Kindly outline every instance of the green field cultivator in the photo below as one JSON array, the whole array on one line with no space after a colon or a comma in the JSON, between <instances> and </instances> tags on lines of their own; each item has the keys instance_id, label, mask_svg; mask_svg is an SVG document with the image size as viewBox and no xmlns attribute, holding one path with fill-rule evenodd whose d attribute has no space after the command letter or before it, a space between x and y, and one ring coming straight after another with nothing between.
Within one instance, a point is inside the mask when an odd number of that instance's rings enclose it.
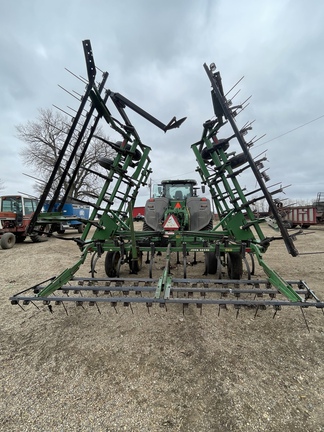
<instances>
[{"instance_id":1,"label":"green field cultivator","mask_svg":"<svg viewBox=\"0 0 324 432\"><path fill-rule=\"evenodd\" d=\"M72 185L79 170L86 168L82 165L92 138L100 139L115 152L115 157L98 159L98 171L92 171L101 178L103 185L100 195L80 203L90 205L93 209L89 219L80 220L86 225L82 235L73 239L81 251L81 257L74 265L55 277L37 284L11 297L11 303L21 305L44 303L52 312L55 304L67 311L71 301L78 306L95 306L100 312L105 304L129 306L142 303L149 310L156 305L167 308L171 304L180 304L183 309L192 304L199 308L213 303L220 309L233 305L236 311L245 306L252 307L257 311L269 307L277 311L283 306L324 308L323 304L303 280L286 281L265 263L263 256L273 240L283 240L290 255L298 255L291 236L285 227L277 210L275 195L282 192L282 187L271 186L267 188L265 184L269 178L263 165L265 158L254 159L249 152L254 140L247 142L244 137L251 128L250 123L238 129L235 117L244 106L233 106L224 94L220 74L213 65L204 67L210 82L213 107L215 116L204 123L201 140L191 145L197 162L197 170L204 186L208 188L219 219L213 226L206 211L211 208L210 201L193 193L185 201L183 197L169 197L151 198L147 205L143 231L134 230L132 211L140 188L147 185L151 172L150 163L151 148L143 143L125 111L128 108L166 132L181 125L185 118L178 120L174 117L168 124L164 124L120 94L104 88L109 73L103 73L101 83L95 83L96 69L89 40L83 42L88 74L86 89L64 144L29 227L30 232L53 234L49 227L62 221L62 212L52 210L58 200L62 207L69 198L68 189L62 198L62 185L67 182ZM266 219L257 217L253 204L266 199L278 237L266 237L261 228ZM255 190L247 191L240 186L238 176L249 169L257 185ZM120 135L120 141L112 142L101 137L99 125L103 122ZM197 256L205 265L199 278L190 278L188 273L189 265L198 263ZM77 272L91 252L90 277L76 277ZM100 258L104 259L106 278L97 277L96 264ZM171 270L174 258L183 272L175 278ZM255 278L255 263L265 271L264 279ZM153 264L157 256L164 264L158 274ZM57 186L58 167L64 168ZM112 116L110 103L118 115L118 119ZM232 150L234 142L240 149L238 154ZM49 204L47 212L42 212L45 201ZM219 136L229 130L228 137ZM169 218L162 223L165 213ZM189 180L184 186L193 185ZM165 182L167 188L171 182Z\"/></svg>"}]
</instances>

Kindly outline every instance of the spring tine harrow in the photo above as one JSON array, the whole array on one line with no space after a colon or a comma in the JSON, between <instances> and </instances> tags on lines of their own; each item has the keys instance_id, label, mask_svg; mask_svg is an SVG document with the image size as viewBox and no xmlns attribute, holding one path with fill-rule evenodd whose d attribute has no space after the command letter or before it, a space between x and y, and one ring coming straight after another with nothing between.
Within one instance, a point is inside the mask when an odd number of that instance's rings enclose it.
<instances>
[{"instance_id":1,"label":"spring tine harrow","mask_svg":"<svg viewBox=\"0 0 324 432\"><path fill-rule=\"evenodd\" d=\"M191 145L203 185L208 188L220 221L212 227L210 200L198 197L194 189L195 181L186 180L183 185L192 191L186 198L173 196L160 195L160 204L153 205L158 196L150 200L147 208L151 215L151 224L143 225L143 231L136 231L133 219L133 210L140 188L147 185L152 172L150 155L152 149L141 141L140 136L127 114L130 109L165 132L179 127L186 118L178 120L174 117L165 124L119 93L105 88L109 72L104 72L100 83L94 82L97 73L90 41L86 39L83 44L88 79L78 77L86 86L77 109L70 108L74 114L72 124L30 224L29 232L45 231L46 225L56 224L64 220L62 209L79 171L86 168L102 183L102 189L98 195L76 201L93 207L89 218L79 220L86 225L81 236L73 239L81 251L81 256L75 264L58 275L24 290L10 297L11 303L27 311L30 304L38 308L43 304L52 314L56 306L62 306L67 315L72 304L87 311L87 306L102 314L108 304L117 313L120 306L130 309L132 314L143 306L149 314L153 307L168 309L170 304L180 308L184 316L187 309L194 306L201 312L210 306L218 306L218 317L223 310L234 309L236 318L243 314L243 309L253 309L255 319L261 310L273 308L273 319L283 307L300 307L308 332L309 328L304 311L305 307L324 310L324 304L303 280L286 281L266 263L263 256L274 240L283 240L290 255L297 256L298 252L283 222L277 207L276 195L283 192L284 187L276 183L267 188L266 183L270 180L263 153L253 158L250 150L256 137L246 141L245 137L252 128L252 122L247 122L239 129L236 116L248 105L249 98L241 104L234 105L224 92L220 73L214 64L203 65L211 86L211 94L214 113L213 119L204 122L202 135L199 141ZM85 158L92 139L97 139L115 153L112 158L104 157L98 160L98 171L85 167ZM261 227L265 219L256 216L253 206L262 199L266 199L272 214L273 226L281 232L279 237L267 237ZM258 185L250 192L240 185L239 177L250 171ZM112 142L100 135L101 125L108 125L120 137L120 141ZM90 265L90 277L78 277L77 272L86 260L88 253L93 253ZM204 262L205 270L201 277L189 278L189 266ZM100 257L104 257L106 278L99 278L96 267ZM148 277L137 277L142 269L142 257L146 255ZM164 267L159 275L154 264L164 253ZM266 277L259 279L255 277L255 263L263 269ZM221 137L225 123L232 128L232 133ZM177 265L182 271L181 279L171 274ZM130 277L122 277L124 264L129 266ZM45 201L50 201L48 211L41 212ZM57 210L53 208L59 196L63 197ZM110 104L117 113L118 118L112 117ZM233 150L235 143L241 149L238 154ZM164 181L165 189L172 186L172 182ZM76 96L64 89L74 100ZM66 190L62 191L63 184L68 184ZM176 255L176 265L171 262ZM193 222L195 213L198 221ZM168 219L161 221L168 214Z\"/></svg>"}]
</instances>

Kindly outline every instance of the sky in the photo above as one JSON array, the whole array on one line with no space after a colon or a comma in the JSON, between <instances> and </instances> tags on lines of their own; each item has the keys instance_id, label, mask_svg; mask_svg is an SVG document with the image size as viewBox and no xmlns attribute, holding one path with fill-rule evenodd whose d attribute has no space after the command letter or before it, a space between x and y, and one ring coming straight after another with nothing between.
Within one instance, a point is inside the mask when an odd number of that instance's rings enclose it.
<instances>
[{"instance_id":1,"label":"sky","mask_svg":"<svg viewBox=\"0 0 324 432\"><path fill-rule=\"evenodd\" d=\"M40 109L56 105L65 110L74 100L58 86L78 91L81 83L64 69L86 77L82 41L90 38L96 65L102 70L110 72L106 87L123 95L163 122L168 123L173 116L188 118L181 127L165 133L134 113L130 113L130 117L144 143L152 148L152 180L155 184L166 178L197 178L195 158L189 145L200 140L203 123L214 116L210 95L210 84L203 67L204 63L215 63L222 76L225 93L243 76L235 91L240 90L234 101L237 105L252 95L249 105L237 118L237 124L242 126L248 121L255 121L247 139L267 134L250 149L255 157L263 152L268 158L267 166L271 184L280 183L286 187L284 198L312 202L319 191L324 191L324 147L322 143L324 132L323 82L324 74L324 3L320 0L216 0L91 0L34 0L0 1L0 45L2 54L0 73L0 178L4 187L0 194L34 193L32 179L24 174L34 175L32 168L23 165L20 153L25 144L17 138L16 126L37 119ZM250 175L239 180L243 187L255 188L255 180L249 170ZM145 187L140 193L138 204L143 206L149 190Z\"/></svg>"}]
</instances>

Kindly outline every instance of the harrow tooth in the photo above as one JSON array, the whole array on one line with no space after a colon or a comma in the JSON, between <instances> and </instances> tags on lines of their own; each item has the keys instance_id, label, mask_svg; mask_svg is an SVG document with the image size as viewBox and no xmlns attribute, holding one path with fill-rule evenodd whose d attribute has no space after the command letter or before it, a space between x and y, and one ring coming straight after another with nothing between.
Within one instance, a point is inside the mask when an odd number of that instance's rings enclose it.
<instances>
[{"instance_id":1,"label":"harrow tooth","mask_svg":"<svg viewBox=\"0 0 324 432\"><path fill-rule=\"evenodd\" d=\"M95 301L89 301L89 306L92 307L90 306L95 306Z\"/></svg>"},{"instance_id":2,"label":"harrow tooth","mask_svg":"<svg viewBox=\"0 0 324 432\"><path fill-rule=\"evenodd\" d=\"M50 305L50 300L43 300L43 305Z\"/></svg>"},{"instance_id":3,"label":"harrow tooth","mask_svg":"<svg viewBox=\"0 0 324 432\"><path fill-rule=\"evenodd\" d=\"M76 302L76 306L78 307L82 307L84 309L83 303L85 302L78 300Z\"/></svg>"},{"instance_id":4,"label":"harrow tooth","mask_svg":"<svg viewBox=\"0 0 324 432\"><path fill-rule=\"evenodd\" d=\"M59 300L55 300L54 304L57 305L61 305L62 303L63 302Z\"/></svg>"},{"instance_id":5,"label":"harrow tooth","mask_svg":"<svg viewBox=\"0 0 324 432\"><path fill-rule=\"evenodd\" d=\"M29 305L30 303L30 301L28 300L24 300L23 303L23 305Z\"/></svg>"}]
</instances>

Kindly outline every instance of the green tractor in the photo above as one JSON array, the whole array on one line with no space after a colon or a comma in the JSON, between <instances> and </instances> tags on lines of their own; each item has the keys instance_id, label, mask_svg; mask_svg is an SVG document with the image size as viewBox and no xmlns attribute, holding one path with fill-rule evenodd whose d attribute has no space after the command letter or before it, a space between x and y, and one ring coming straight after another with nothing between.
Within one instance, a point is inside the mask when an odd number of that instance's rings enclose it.
<instances>
[{"instance_id":1,"label":"green tractor","mask_svg":"<svg viewBox=\"0 0 324 432\"><path fill-rule=\"evenodd\" d=\"M143 228L144 231L192 231L211 230L213 226L213 216L210 202L207 198L197 196L197 181L189 179L187 180L163 180L160 185L155 185L153 189L153 197L146 202L145 209L145 218Z\"/></svg>"}]
</instances>

